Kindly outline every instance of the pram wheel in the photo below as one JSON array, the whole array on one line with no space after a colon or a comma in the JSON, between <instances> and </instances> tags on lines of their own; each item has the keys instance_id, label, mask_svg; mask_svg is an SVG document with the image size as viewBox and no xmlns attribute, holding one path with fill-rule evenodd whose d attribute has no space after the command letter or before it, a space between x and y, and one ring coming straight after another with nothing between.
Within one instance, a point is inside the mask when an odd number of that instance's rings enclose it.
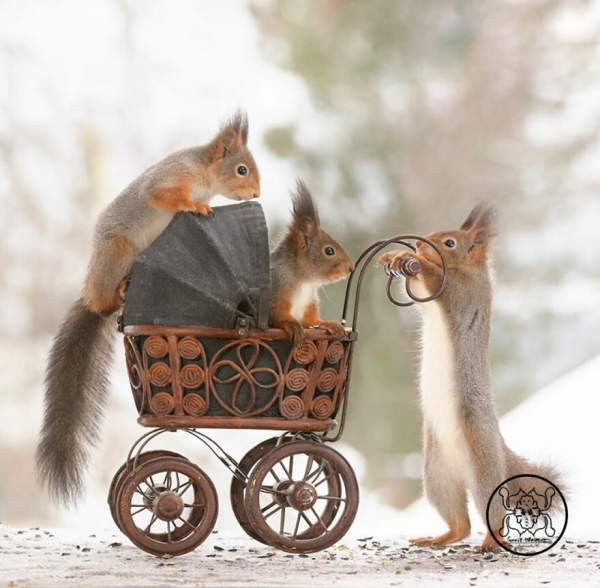
<instances>
[{"instance_id":1,"label":"pram wheel","mask_svg":"<svg viewBox=\"0 0 600 588\"><path fill-rule=\"evenodd\" d=\"M357 512L359 496L357 481L351 466L338 452L321 443L306 441L293 441L282 445L267 453L251 472L245 495L246 514L255 532L263 541L277 548L296 553L311 553L330 547L344 536L350 527Z\"/></svg>"},{"instance_id":2,"label":"pram wheel","mask_svg":"<svg viewBox=\"0 0 600 588\"><path fill-rule=\"evenodd\" d=\"M233 512L238 522L244 531L252 538L262 543L266 543L260 534L256 533L246 514L245 499L246 482L234 475L231 482L230 497ZM241 474L248 476L258 461L267 453L276 446L277 437L273 437L257 445L245 454L238 464L238 468Z\"/></svg>"},{"instance_id":3,"label":"pram wheel","mask_svg":"<svg viewBox=\"0 0 600 588\"><path fill-rule=\"evenodd\" d=\"M209 477L197 466L180 456L167 457L153 459L144 463L122 481L118 497L118 519L122 530L135 545L146 552L156 555L180 555L196 549L208 536L214 527L218 513L218 498L213 484Z\"/></svg>"},{"instance_id":4,"label":"pram wheel","mask_svg":"<svg viewBox=\"0 0 600 588\"><path fill-rule=\"evenodd\" d=\"M118 519L118 495L123 481L126 477L133 469L135 458L131 458L129 462L125 462L116 472L111 483L108 495L108 502L113 520L119 529L122 531L121 525ZM165 450L154 450L142 453L138 456L136 466L138 467L152 459L163 457L178 457L184 459L184 457L177 453Z\"/></svg>"}]
</instances>

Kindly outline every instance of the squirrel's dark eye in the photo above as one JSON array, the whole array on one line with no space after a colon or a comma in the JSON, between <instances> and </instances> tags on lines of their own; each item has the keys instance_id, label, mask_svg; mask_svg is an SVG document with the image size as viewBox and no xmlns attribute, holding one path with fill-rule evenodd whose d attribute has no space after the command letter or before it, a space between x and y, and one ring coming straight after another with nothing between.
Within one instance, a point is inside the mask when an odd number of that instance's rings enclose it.
<instances>
[{"instance_id":1,"label":"squirrel's dark eye","mask_svg":"<svg viewBox=\"0 0 600 588\"><path fill-rule=\"evenodd\" d=\"M452 239L448 239L443 243L449 248L454 248L456 244L456 242Z\"/></svg>"},{"instance_id":2,"label":"squirrel's dark eye","mask_svg":"<svg viewBox=\"0 0 600 588\"><path fill-rule=\"evenodd\" d=\"M329 256L333 256L335 254L335 250L331 247L329 246L325 248L325 254Z\"/></svg>"},{"instance_id":3,"label":"squirrel's dark eye","mask_svg":"<svg viewBox=\"0 0 600 588\"><path fill-rule=\"evenodd\" d=\"M248 172L248 171L247 167L243 165L239 165L236 169L236 173L240 176L246 176Z\"/></svg>"}]
</instances>

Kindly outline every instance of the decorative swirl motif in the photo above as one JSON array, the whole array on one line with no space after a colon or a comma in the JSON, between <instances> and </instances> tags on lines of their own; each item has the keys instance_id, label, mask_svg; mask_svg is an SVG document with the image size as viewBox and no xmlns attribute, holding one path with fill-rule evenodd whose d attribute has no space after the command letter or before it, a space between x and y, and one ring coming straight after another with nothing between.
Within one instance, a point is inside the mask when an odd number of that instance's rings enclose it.
<instances>
[{"instance_id":1,"label":"decorative swirl motif","mask_svg":"<svg viewBox=\"0 0 600 588\"><path fill-rule=\"evenodd\" d=\"M305 409L304 402L300 397L296 396L286 396L282 401L280 405L280 411L283 416L288 419L293 420L300 418L303 416Z\"/></svg>"},{"instance_id":2,"label":"decorative swirl motif","mask_svg":"<svg viewBox=\"0 0 600 588\"><path fill-rule=\"evenodd\" d=\"M169 393L165 392L160 392L152 396L150 403L150 407L153 412L158 415L164 416L170 414L174 410L175 404L174 398Z\"/></svg>"},{"instance_id":3,"label":"decorative swirl motif","mask_svg":"<svg viewBox=\"0 0 600 588\"><path fill-rule=\"evenodd\" d=\"M135 364L128 364L128 368L130 383L132 388L137 391L140 387L142 383L140 372L138 366Z\"/></svg>"},{"instance_id":4,"label":"decorative swirl motif","mask_svg":"<svg viewBox=\"0 0 600 588\"><path fill-rule=\"evenodd\" d=\"M211 392L221 407L234 416L252 416L260 414L272 406L280 396L283 389L284 382L280 360L277 355L269 345L259 340L253 339L247 339L232 342L220 349L213 357L210 368L211 379L209 380ZM257 405L257 389L267 390L271 389L270 397L261 405ZM260 365L269 365L272 367L253 367L258 363L259 355L261 359ZM229 394L230 384L234 384L233 391ZM250 349L250 353L242 353Z\"/></svg>"},{"instance_id":5,"label":"decorative swirl motif","mask_svg":"<svg viewBox=\"0 0 600 588\"><path fill-rule=\"evenodd\" d=\"M204 371L201 368L194 364L188 364L181 369L180 374L180 380L183 387L189 389L194 389L198 388L203 384L205 377Z\"/></svg>"},{"instance_id":6,"label":"decorative swirl motif","mask_svg":"<svg viewBox=\"0 0 600 588\"><path fill-rule=\"evenodd\" d=\"M286 377L286 384L287 388L294 392L300 392L307 386L309 378L309 374L305 369L301 368L297 368L291 370Z\"/></svg>"},{"instance_id":7,"label":"decorative swirl motif","mask_svg":"<svg viewBox=\"0 0 600 588\"><path fill-rule=\"evenodd\" d=\"M167 355L168 351L168 346L166 340L161 337L157 336L151 336L145 341L144 348L145 351L150 357L154 358L159 359Z\"/></svg>"},{"instance_id":8,"label":"decorative swirl motif","mask_svg":"<svg viewBox=\"0 0 600 588\"><path fill-rule=\"evenodd\" d=\"M325 359L328 363L333 364L338 363L344 354L344 349L343 345L339 341L335 341L330 344L326 352Z\"/></svg>"},{"instance_id":9,"label":"decorative swirl motif","mask_svg":"<svg viewBox=\"0 0 600 588\"><path fill-rule=\"evenodd\" d=\"M189 360L193 360L197 358L203 351L202 346L195 338L189 337L185 337L179 342L178 347L178 351L181 357Z\"/></svg>"},{"instance_id":10,"label":"decorative swirl motif","mask_svg":"<svg viewBox=\"0 0 600 588\"><path fill-rule=\"evenodd\" d=\"M305 341L302 345L298 347L293 350L293 358L297 363L304 364L308 364L312 362L316 358L317 354L317 348L315 344L311 341Z\"/></svg>"},{"instance_id":11,"label":"decorative swirl motif","mask_svg":"<svg viewBox=\"0 0 600 588\"><path fill-rule=\"evenodd\" d=\"M171 369L166 363L162 362L157 362L150 367L149 372L149 378L152 384L159 387L164 387L170 384L172 378Z\"/></svg>"},{"instance_id":12,"label":"decorative swirl motif","mask_svg":"<svg viewBox=\"0 0 600 588\"><path fill-rule=\"evenodd\" d=\"M337 382L338 375L335 369L331 368L323 369L318 378L317 384L317 388L322 392L329 392L334 389Z\"/></svg>"},{"instance_id":13,"label":"decorative swirl motif","mask_svg":"<svg viewBox=\"0 0 600 588\"><path fill-rule=\"evenodd\" d=\"M310 411L313 416L319 419L325 419L330 417L333 412L334 408L334 404L328 397L324 396L319 396L313 400L310 407Z\"/></svg>"},{"instance_id":14,"label":"decorative swirl motif","mask_svg":"<svg viewBox=\"0 0 600 588\"><path fill-rule=\"evenodd\" d=\"M203 397L197 394L191 393L187 393L183 398L183 409L186 414L197 417L204 415L208 407L206 402Z\"/></svg>"},{"instance_id":15,"label":"decorative swirl motif","mask_svg":"<svg viewBox=\"0 0 600 588\"><path fill-rule=\"evenodd\" d=\"M125 338L126 358L126 363L131 387L135 390L139 389L142 383L139 365L138 367L133 345L129 338Z\"/></svg>"},{"instance_id":16,"label":"decorative swirl motif","mask_svg":"<svg viewBox=\"0 0 600 588\"><path fill-rule=\"evenodd\" d=\"M132 341L129 337L125 337L126 364L130 383L136 406L139 413L143 410L144 398L143 382L141 368L138 363L137 350Z\"/></svg>"}]
</instances>

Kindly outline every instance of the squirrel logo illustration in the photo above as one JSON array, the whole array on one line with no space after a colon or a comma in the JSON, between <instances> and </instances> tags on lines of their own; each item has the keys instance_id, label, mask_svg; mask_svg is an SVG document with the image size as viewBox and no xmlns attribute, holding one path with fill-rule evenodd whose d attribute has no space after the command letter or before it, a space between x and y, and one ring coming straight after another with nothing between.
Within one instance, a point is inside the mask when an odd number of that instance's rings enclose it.
<instances>
[{"instance_id":1,"label":"squirrel logo illustration","mask_svg":"<svg viewBox=\"0 0 600 588\"><path fill-rule=\"evenodd\" d=\"M510 490L506 486L502 486L498 492L502 499L503 505L507 512L502 524L502 528L498 530L501 537L508 538L510 533L514 531L521 537L528 533L533 538L538 531L544 530L548 537L552 537L557 533L552 524L552 519L548 513L552 507L553 499L556 493L554 488L548 487L542 496L533 489L526 493L521 487L515 494L510 494ZM540 504L545 505L540 508Z\"/></svg>"}]
</instances>

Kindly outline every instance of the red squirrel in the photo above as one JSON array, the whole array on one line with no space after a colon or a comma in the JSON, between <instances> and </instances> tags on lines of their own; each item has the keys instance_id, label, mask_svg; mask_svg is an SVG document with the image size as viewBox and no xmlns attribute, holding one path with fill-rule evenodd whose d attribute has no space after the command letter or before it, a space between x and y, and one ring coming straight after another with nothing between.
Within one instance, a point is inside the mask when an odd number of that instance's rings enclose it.
<instances>
[{"instance_id":1,"label":"red squirrel","mask_svg":"<svg viewBox=\"0 0 600 588\"><path fill-rule=\"evenodd\" d=\"M179 211L195 212L205 215L211 213L210 201L217 193L236 201L257 198L260 194L260 175L248 145L248 122L245 114L239 112L223 125L215 137L207 144L178 151L147 169L115 198L100 215L95 226L92 253L82 295L71 307L57 334L49 355L45 383L45 412L37 454L37 466L40 477L54 499L67 503L75 502L83 490L83 477L90 446L98 441L100 424L107 395L108 373L114 340L115 321L108 318L121 307L126 289L126 279L134 259L159 236Z\"/></svg>"},{"instance_id":2,"label":"red squirrel","mask_svg":"<svg viewBox=\"0 0 600 588\"><path fill-rule=\"evenodd\" d=\"M554 467L534 465L516 454L508 448L501 433L495 408L490 362L489 342L491 333L493 282L490 254L491 245L497 231L497 214L495 208L482 202L473 209L459 229L427 234L428 238L440 248L447 262L447 284L442 294L433 301L417 305L422 315L422 351L420 377L420 391L423 419L424 463L424 489L429 500L448 524L450 530L437 537L428 536L412 539L412 543L421 546L441 546L461 541L470 535L470 523L467 505L467 492L471 495L478 511L485 522L487 503L496 487L512 476L531 474L542 476L556 484L561 482L561 476ZM443 274L440 258L432 247L419 241L416 253L396 251L385 253L377 262L391 271L398 272L406 258L417 259L421 265L420 273L411 279L412 292L419 297L431 296L439 289ZM489 514L492 528L500 529L505 512L494 507ZM488 531L481 547L482 551L493 550L499 546Z\"/></svg>"},{"instance_id":3,"label":"red squirrel","mask_svg":"<svg viewBox=\"0 0 600 588\"><path fill-rule=\"evenodd\" d=\"M339 322L321 319L319 315L319 300L318 291L321 286L347 277L355 267L343 247L321 228L317 206L308 188L301 180L297 180L296 192L292 195L293 207L292 220L285 235L271 255L271 271L270 326L284 330L297 346L301 344L305 338L305 328L317 327L325 330L331 334L341 337L347 333Z\"/></svg>"}]
</instances>

